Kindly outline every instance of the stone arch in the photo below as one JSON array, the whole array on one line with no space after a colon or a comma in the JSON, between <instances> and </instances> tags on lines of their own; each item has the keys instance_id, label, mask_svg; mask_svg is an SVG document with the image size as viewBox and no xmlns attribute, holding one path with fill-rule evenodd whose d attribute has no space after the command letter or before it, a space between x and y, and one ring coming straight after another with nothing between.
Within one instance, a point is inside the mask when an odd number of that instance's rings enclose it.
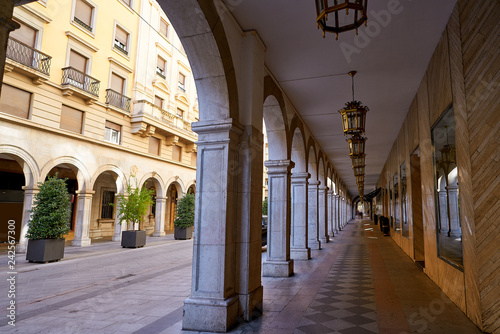
<instances>
[{"instance_id":1,"label":"stone arch","mask_svg":"<svg viewBox=\"0 0 500 334\"><path fill-rule=\"evenodd\" d=\"M82 162L76 158L67 156L63 156L55 159L50 160L42 169L40 176L40 180L45 180L49 172L55 167L59 165L68 165L71 170L75 173L78 184L78 191L87 190L91 190L90 183L91 178L90 174L85 166L83 162Z\"/></svg>"},{"instance_id":2,"label":"stone arch","mask_svg":"<svg viewBox=\"0 0 500 334\"><path fill-rule=\"evenodd\" d=\"M172 231L174 228L173 222L175 218L176 214L177 200L184 195L183 188L180 182L180 178L171 178L167 184L166 193L166 204L165 217L166 215L165 224L165 231Z\"/></svg>"},{"instance_id":3,"label":"stone arch","mask_svg":"<svg viewBox=\"0 0 500 334\"><path fill-rule=\"evenodd\" d=\"M186 185L186 193L190 193L188 192L192 191L192 193L196 193L196 180L192 179L194 180L189 181Z\"/></svg>"},{"instance_id":4,"label":"stone arch","mask_svg":"<svg viewBox=\"0 0 500 334\"><path fill-rule=\"evenodd\" d=\"M92 177L90 183L90 189L93 189L97 179L103 172L110 172L114 174L115 182L116 180L117 193L122 193L126 186L127 181L126 178L125 174L123 172L118 166L114 165L104 165L99 167Z\"/></svg>"},{"instance_id":5,"label":"stone arch","mask_svg":"<svg viewBox=\"0 0 500 334\"><path fill-rule=\"evenodd\" d=\"M288 135L287 119L285 109L285 105L282 92L270 76L266 76L264 79L264 98L263 115L269 146L269 160L286 160L290 158L290 153L287 149Z\"/></svg>"},{"instance_id":6,"label":"stone arch","mask_svg":"<svg viewBox=\"0 0 500 334\"><path fill-rule=\"evenodd\" d=\"M319 155L318 160L318 179L321 183L321 185L323 185L328 186L327 181L327 175L325 165L324 157L321 151L320 151L318 155Z\"/></svg>"},{"instance_id":7,"label":"stone arch","mask_svg":"<svg viewBox=\"0 0 500 334\"><path fill-rule=\"evenodd\" d=\"M303 125L297 121L296 117L293 118L290 130L293 135L290 138L290 142L288 146L290 152L291 160L295 163L294 172L307 172L307 163L306 146Z\"/></svg>"},{"instance_id":8,"label":"stone arch","mask_svg":"<svg viewBox=\"0 0 500 334\"><path fill-rule=\"evenodd\" d=\"M29 188L35 187L38 183L40 179L40 170L38 165L33 157L26 151L18 147L6 144L0 144L0 154L4 154L14 159L20 165L23 170L24 175L25 179L25 186Z\"/></svg>"},{"instance_id":9,"label":"stone arch","mask_svg":"<svg viewBox=\"0 0 500 334\"><path fill-rule=\"evenodd\" d=\"M308 163L308 171L311 175L311 180L317 180L318 178L318 155L316 151L316 146L314 140L310 136L306 148L306 155Z\"/></svg>"},{"instance_id":10,"label":"stone arch","mask_svg":"<svg viewBox=\"0 0 500 334\"><path fill-rule=\"evenodd\" d=\"M155 186L156 192L155 196L160 197L164 194L164 184L163 180L159 174L155 172L150 172L145 174L137 184L138 187L142 187L146 182L147 180L152 179Z\"/></svg>"},{"instance_id":11,"label":"stone arch","mask_svg":"<svg viewBox=\"0 0 500 334\"><path fill-rule=\"evenodd\" d=\"M239 112L238 103L237 80L227 36L215 4L208 1L184 0L186 1L161 1L160 5L164 11L169 14L169 18L177 33L188 56L194 76L201 111L200 116L200 121L219 120L231 118L237 122Z\"/></svg>"},{"instance_id":12,"label":"stone arch","mask_svg":"<svg viewBox=\"0 0 500 334\"><path fill-rule=\"evenodd\" d=\"M165 189L168 190L169 187L173 184L175 185L180 195L182 195L187 192L187 186L185 186L185 184L182 180L182 179L177 176L176 176L168 179L165 185ZM193 183L195 182L193 181L192 181Z\"/></svg>"}]
</instances>

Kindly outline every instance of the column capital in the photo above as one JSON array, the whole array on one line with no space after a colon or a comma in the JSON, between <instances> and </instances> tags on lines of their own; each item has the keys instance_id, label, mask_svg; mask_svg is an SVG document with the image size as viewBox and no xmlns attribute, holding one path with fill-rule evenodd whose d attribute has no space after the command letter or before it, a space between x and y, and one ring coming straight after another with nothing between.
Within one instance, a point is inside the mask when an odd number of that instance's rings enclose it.
<instances>
[{"instance_id":1,"label":"column capital","mask_svg":"<svg viewBox=\"0 0 500 334\"><path fill-rule=\"evenodd\" d=\"M323 191L328 192L329 188L326 186L322 186L321 184L318 188L318 189Z\"/></svg>"},{"instance_id":2,"label":"column capital","mask_svg":"<svg viewBox=\"0 0 500 334\"><path fill-rule=\"evenodd\" d=\"M330 189L327 191L327 192L329 196L334 196L334 191Z\"/></svg>"},{"instance_id":3,"label":"column capital","mask_svg":"<svg viewBox=\"0 0 500 334\"><path fill-rule=\"evenodd\" d=\"M305 172L299 172L297 173L292 173L291 177L292 181L299 182L303 179L305 181L311 177L311 176L309 173Z\"/></svg>"},{"instance_id":4,"label":"column capital","mask_svg":"<svg viewBox=\"0 0 500 334\"><path fill-rule=\"evenodd\" d=\"M321 181L317 180L310 180L309 183L310 186L318 186L318 188L321 183Z\"/></svg>"},{"instance_id":5,"label":"column capital","mask_svg":"<svg viewBox=\"0 0 500 334\"><path fill-rule=\"evenodd\" d=\"M269 160L264 162L264 166L268 169L267 174L275 174L279 173L290 172L292 168L294 168L295 164L293 161L289 160Z\"/></svg>"},{"instance_id":6,"label":"column capital","mask_svg":"<svg viewBox=\"0 0 500 334\"><path fill-rule=\"evenodd\" d=\"M235 122L232 118L227 118L229 119L221 120L205 121L193 122L190 129L200 135L208 136L207 140L219 139L220 134L230 133L232 132L239 137L244 132L243 127Z\"/></svg>"},{"instance_id":7,"label":"column capital","mask_svg":"<svg viewBox=\"0 0 500 334\"><path fill-rule=\"evenodd\" d=\"M91 196L95 194L95 191L93 190L88 189L84 190L78 190L74 192L79 196Z\"/></svg>"}]
</instances>

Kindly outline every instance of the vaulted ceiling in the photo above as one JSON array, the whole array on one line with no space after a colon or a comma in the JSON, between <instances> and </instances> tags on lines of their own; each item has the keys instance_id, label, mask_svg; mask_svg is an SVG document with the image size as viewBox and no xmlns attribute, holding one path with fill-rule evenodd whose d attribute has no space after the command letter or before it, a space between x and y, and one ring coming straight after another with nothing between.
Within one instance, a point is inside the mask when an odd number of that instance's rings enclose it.
<instances>
[{"instance_id":1,"label":"vaulted ceiling","mask_svg":"<svg viewBox=\"0 0 500 334\"><path fill-rule=\"evenodd\" d=\"M352 100L350 70L356 70L355 83L355 98L370 108L367 117L366 138L366 164L365 193L373 190L431 58L457 0L388 0L368 0L368 27L361 27L357 38L353 31L342 33L336 41L335 35L327 33L324 39L321 30L317 30L315 4L313 0L224 0L226 5L243 30L256 30L266 46L266 64L333 164L354 197L358 194L338 111L348 101Z\"/></svg>"}]
</instances>

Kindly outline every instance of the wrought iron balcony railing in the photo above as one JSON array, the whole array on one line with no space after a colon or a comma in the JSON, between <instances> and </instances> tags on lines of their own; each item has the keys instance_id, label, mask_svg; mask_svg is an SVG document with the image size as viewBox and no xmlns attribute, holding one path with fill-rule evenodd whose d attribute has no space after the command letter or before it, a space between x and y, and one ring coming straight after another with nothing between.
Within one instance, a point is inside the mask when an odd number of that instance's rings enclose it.
<instances>
[{"instance_id":1,"label":"wrought iron balcony railing","mask_svg":"<svg viewBox=\"0 0 500 334\"><path fill-rule=\"evenodd\" d=\"M126 50L126 46L116 41L115 40L114 47L115 49L127 56L128 56L128 50Z\"/></svg>"},{"instance_id":2,"label":"wrought iron balcony railing","mask_svg":"<svg viewBox=\"0 0 500 334\"><path fill-rule=\"evenodd\" d=\"M131 111L131 98L130 98L115 91L111 89L107 89L106 92L106 104L108 104L126 111L129 112Z\"/></svg>"},{"instance_id":3,"label":"wrought iron balcony railing","mask_svg":"<svg viewBox=\"0 0 500 334\"><path fill-rule=\"evenodd\" d=\"M97 97L99 96L99 91L100 81L72 67L67 67L62 69L63 72L62 77L62 85L71 85Z\"/></svg>"},{"instance_id":4,"label":"wrought iron balcony railing","mask_svg":"<svg viewBox=\"0 0 500 334\"><path fill-rule=\"evenodd\" d=\"M25 44L11 37L9 37L6 53L6 57L16 62L42 73L46 75L50 75L50 66L52 57Z\"/></svg>"},{"instance_id":5,"label":"wrought iron balcony railing","mask_svg":"<svg viewBox=\"0 0 500 334\"><path fill-rule=\"evenodd\" d=\"M178 84L178 88L183 92L184 92L186 91L185 86L185 85L179 82Z\"/></svg>"}]
</instances>

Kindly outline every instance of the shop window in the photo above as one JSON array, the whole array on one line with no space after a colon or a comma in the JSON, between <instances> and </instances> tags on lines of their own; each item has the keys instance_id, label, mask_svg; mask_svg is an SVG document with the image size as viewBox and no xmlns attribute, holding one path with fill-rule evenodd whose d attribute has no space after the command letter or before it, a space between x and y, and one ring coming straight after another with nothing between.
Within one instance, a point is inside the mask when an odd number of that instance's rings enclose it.
<instances>
[{"instance_id":1,"label":"shop window","mask_svg":"<svg viewBox=\"0 0 500 334\"><path fill-rule=\"evenodd\" d=\"M9 85L3 83L2 88L2 93L0 96L0 112L2 112L23 118L28 119L30 110L31 100L31 93Z\"/></svg>"},{"instance_id":2,"label":"shop window","mask_svg":"<svg viewBox=\"0 0 500 334\"><path fill-rule=\"evenodd\" d=\"M407 191L406 165L406 162L403 162L400 167L400 201L401 221L401 225L402 235L408 238L409 236L408 217L407 204L408 206Z\"/></svg>"},{"instance_id":3,"label":"shop window","mask_svg":"<svg viewBox=\"0 0 500 334\"><path fill-rule=\"evenodd\" d=\"M459 193L457 161L456 156L456 148L454 114L453 108L451 106L437 122L433 127L431 132L433 149L434 178L435 190L436 216L436 227L438 243L438 256L443 259L463 269L462 238L460 215Z\"/></svg>"},{"instance_id":4,"label":"shop window","mask_svg":"<svg viewBox=\"0 0 500 334\"><path fill-rule=\"evenodd\" d=\"M154 137L150 136L152 137L149 137L149 148L148 152L151 154L158 155L160 155L160 150L161 140L158 138Z\"/></svg>"},{"instance_id":5,"label":"shop window","mask_svg":"<svg viewBox=\"0 0 500 334\"><path fill-rule=\"evenodd\" d=\"M121 134L121 126L117 124L107 121L106 122L105 127L105 131L104 140L105 140L112 143L119 144L120 144Z\"/></svg>"},{"instance_id":6,"label":"shop window","mask_svg":"<svg viewBox=\"0 0 500 334\"><path fill-rule=\"evenodd\" d=\"M84 113L81 111L70 107L63 104L61 114L60 128L77 133L82 133L83 117Z\"/></svg>"}]
</instances>

